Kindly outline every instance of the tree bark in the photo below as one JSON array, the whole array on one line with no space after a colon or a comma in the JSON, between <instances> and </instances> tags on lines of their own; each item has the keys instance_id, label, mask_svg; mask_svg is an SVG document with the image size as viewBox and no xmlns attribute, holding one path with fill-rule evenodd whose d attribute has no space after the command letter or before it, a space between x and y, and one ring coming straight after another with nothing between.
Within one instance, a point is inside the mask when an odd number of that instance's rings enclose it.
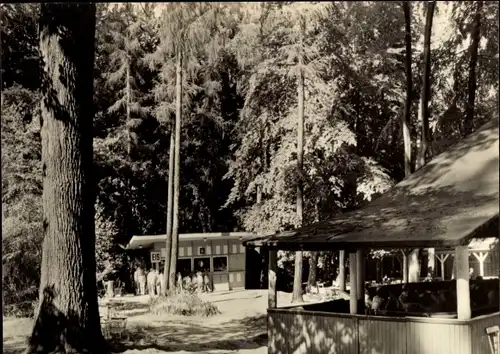
<instances>
[{"instance_id":1,"label":"tree bark","mask_svg":"<svg viewBox=\"0 0 500 354\"><path fill-rule=\"evenodd\" d=\"M406 98L404 108L404 113L402 117L403 140L404 144L404 159L405 177L408 177L411 173L411 139L409 125L411 118L412 88L412 71L411 67L412 63L411 26L411 5L409 1L404 1L403 6L405 21L405 31L406 51L405 68L407 89L406 87Z\"/></svg>"},{"instance_id":2,"label":"tree bark","mask_svg":"<svg viewBox=\"0 0 500 354\"><path fill-rule=\"evenodd\" d=\"M319 252L311 252L309 259L309 266L308 281L307 285L308 287L309 292L311 288L316 286L317 274L318 253Z\"/></svg>"},{"instance_id":3,"label":"tree bark","mask_svg":"<svg viewBox=\"0 0 500 354\"><path fill-rule=\"evenodd\" d=\"M173 128L170 135L169 165L168 180L167 210L166 229L166 234L164 274L164 287L166 288L161 290L166 293L166 290L170 288L170 266L172 251L172 219L173 209L172 211L173 203L174 177L174 171L175 143L175 132Z\"/></svg>"},{"instance_id":4,"label":"tree bark","mask_svg":"<svg viewBox=\"0 0 500 354\"><path fill-rule=\"evenodd\" d=\"M44 238L39 296L40 300L35 323L26 352L99 353L105 349L101 333L97 297L94 216L95 193L92 174L93 164L93 79L95 24L96 5L84 4L42 4L40 18L40 48L42 63L41 137L42 141Z\"/></svg>"},{"instance_id":5,"label":"tree bark","mask_svg":"<svg viewBox=\"0 0 500 354\"><path fill-rule=\"evenodd\" d=\"M345 263L345 251L340 249L339 254L339 269L338 282L339 290L341 291L345 291L346 287L346 282Z\"/></svg>"},{"instance_id":6,"label":"tree bark","mask_svg":"<svg viewBox=\"0 0 500 354\"><path fill-rule=\"evenodd\" d=\"M178 239L179 217L180 176L180 146L182 114L182 71L183 55L182 51L177 52L176 75L176 111L175 134L175 150L174 173L174 182L172 226L172 249L170 263L170 274L169 278L170 284L170 289L174 289L176 280L176 269L178 254Z\"/></svg>"},{"instance_id":7,"label":"tree bark","mask_svg":"<svg viewBox=\"0 0 500 354\"><path fill-rule=\"evenodd\" d=\"M304 77L302 69L303 61L302 54L300 48L299 57L299 65L300 65L298 77L298 125L297 129L298 133L297 148L297 173L298 177L297 192L297 214L300 226L302 225L303 217L303 191L302 178L303 160L304 138ZM302 289L303 255L302 250L295 253L295 266L293 290L292 299L292 303L297 302L303 302ZM301 34L300 44L302 47L302 36Z\"/></svg>"},{"instance_id":8,"label":"tree bark","mask_svg":"<svg viewBox=\"0 0 500 354\"><path fill-rule=\"evenodd\" d=\"M472 133L474 121L474 107L477 83L476 78L476 68L478 56L478 50L480 39L480 26L481 12L483 5L483 1L476 1L475 3L476 7L474 16L474 20L471 32L471 44L469 48L469 57L470 55L469 64L468 91L468 99L466 107L466 115L464 125L464 133L468 134Z\"/></svg>"}]
</instances>

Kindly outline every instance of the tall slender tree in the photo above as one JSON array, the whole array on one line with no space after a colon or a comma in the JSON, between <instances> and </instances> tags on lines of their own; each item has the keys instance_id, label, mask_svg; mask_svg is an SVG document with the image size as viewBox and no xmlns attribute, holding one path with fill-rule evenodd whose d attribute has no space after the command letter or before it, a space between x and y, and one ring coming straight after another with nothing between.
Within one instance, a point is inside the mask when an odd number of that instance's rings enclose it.
<instances>
[{"instance_id":1,"label":"tall slender tree","mask_svg":"<svg viewBox=\"0 0 500 354\"><path fill-rule=\"evenodd\" d=\"M416 168L420 168L426 163L429 156L430 137L429 122L429 104L431 92L430 88L431 88L430 82L431 76L431 39L432 27L435 5L435 1L433 0L427 2L426 11L426 19L424 31L424 52L422 76L422 86L420 98L419 114L420 134L420 146Z\"/></svg>"},{"instance_id":2,"label":"tall slender tree","mask_svg":"<svg viewBox=\"0 0 500 354\"><path fill-rule=\"evenodd\" d=\"M412 92L413 87L412 78L412 47L411 24L411 3L408 1L403 1L402 6L403 6L405 22L405 44L406 48L405 63L406 85L406 97L404 107L404 112L402 116L403 141L404 145L404 161L405 177L408 177L411 173L411 139L409 126L411 119L411 114Z\"/></svg>"},{"instance_id":3,"label":"tall slender tree","mask_svg":"<svg viewBox=\"0 0 500 354\"><path fill-rule=\"evenodd\" d=\"M435 6L435 1L427 1L426 14L426 18L424 32L424 52L422 78L422 85L419 110L420 138L420 147L416 163L416 170L425 165L429 157L430 153L429 149L430 143L429 114L429 105L431 90L430 91L431 49L430 47L431 41L432 26ZM408 282L418 282L420 275L419 249L415 249L410 253ZM428 249L428 254L432 256L432 262L434 262L434 249Z\"/></svg>"},{"instance_id":4,"label":"tall slender tree","mask_svg":"<svg viewBox=\"0 0 500 354\"><path fill-rule=\"evenodd\" d=\"M213 31L218 27L218 15L222 12L219 4L192 3L186 4L173 3L167 5L162 17L160 29L160 43L156 51L150 58L153 64L158 63L162 65L162 76L170 80L163 80L169 83L175 80L175 91L170 93L165 99L171 102L175 100L175 104L164 104L168 108L167 112L175 112L174 176L172 218L172 236L170 258L170 266L168 280L171 288L175 287L178 246L179 214L180 179L180 146L182 119L182 114L186 104L186 95L193 96L198 88L193 85L186 89L187 78L193 75L200 64L198 59L200 54L216 50L218 38ZM175 79L170 76L175 71ZM207 43L210 43L209 50L207 50ZM171 70L172 66L176 70Z\"/></svg>"},{"instance_id":5,"label":"tall slender tree","mask_svg":"<svg viewBox=\"0 0 500 354\"><path fill-rule=\"evenodd\" d=\"M303 67L304 63L303 58L303 37L305 30L305 19L300 15L299 43L297 56L298 62L297 85L298 102L297 127L297 182L297 214L299 225L301 225L303 220L303 185L302 181L303 169L304 143L304 76ZM302 289L303 255L303 251L297 251L295 255L295 264L292 302L303 302Z\"/></svg>"},{"instance_id":6,"label":"tall slender tree","mask_svg":"<svg viewBox=\"0 0 500 354\"><path fill-rule=\"evenodd\" d=\"M176 108L175 131L174 167L173 200L172 223L172 236L169 280L171 289L175 288L177 258L178 254L178 240L179 218L179 206L180 184L180 145L182 116L182 76L183 72L182 65L184 52L179 48L176 53Z\"/></svg>"},{"instance_id":7,"label":"tall slender tree","mask_svg":"<svg viewBox=\"0 0 500 354\"><path fill-rule=\"evenodd\" d=\"M471 28L471 43L469 49L469 61L468 84L467 93L468 93L466 109L466 114L464 124L464 133L468 134L472 133L474 121L474 110L476 91L477 84L476 73L476 69L478 58L478 51L480 39L481 13L483 5L483 1L475 1L475 9L473 21Z\"/></svg>"},{"instance_id":8,"label":"tall slender tree","mask_svg":"<svg viewBox=\"0 0 500 354\"><path fill-rule=\"evenodd\" d=\"M172 228L173 206L174 180L174 176L175 150L175 124L172 124L170 135L169 160L168 182L167 201L167 209L166 232L165 262L164 267L164 289L162 289L163 294L166 294L166 290L170 288L170 266L172 254Z\"/></svg>"},{"instance_id":9,"label":"tall slender tree","mask_svg":"<svg viewBox=\"0 0 500 354\"><path fill-rule=\"evenodd\" d=\"M411 109L413 85L412 80L412 47L411 24L411 3L408 1L403 1L402 5L403 7L405 22L405 45L406 49L405 62L406 86L406 95L404 107L404 112L401 118L403 133L404 155L404 163L405 177L408 177L412 173L411 146L411 139L409 126L411 119ZM403 279L406 283L408 280L408 268L407 255L403 250L403 256L404 260L402 263L402 271Z\"/></svg>"},{"instance_id":10,"label":"tall slender tree","mask_svg":"<svg viewBox=\"0 0 500 354\"><path fill-rule=\"evenodd\" d=\"M42 145L44 238L39 296L40 300L33 331L29 341L28 353L43 352L81 352L98 353L104 349L100 326L97 300L95 251L93 162L92 132L93 112L93 77L96 7L89 4L42 4L40 19L40 50L43 63L42 71L41 130Z\"/></svg>"}]
</instances>

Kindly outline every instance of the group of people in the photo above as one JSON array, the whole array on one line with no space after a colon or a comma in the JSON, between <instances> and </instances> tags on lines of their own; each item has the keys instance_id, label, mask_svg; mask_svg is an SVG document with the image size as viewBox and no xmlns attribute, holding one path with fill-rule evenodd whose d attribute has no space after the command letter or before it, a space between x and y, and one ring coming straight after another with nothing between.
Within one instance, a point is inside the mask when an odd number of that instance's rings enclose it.
<instances>
[{"instance_id":1,"label":"group of people","mask_svg":"<svg viewBox=\"0 0 500 354\"><path fill-rule=\"evenodd\" d=\"M139 266L136 269L134 273L134 279L135 291L137 295L145 295L147 294L152 296L161 294L165 284L164 283L165 279L163 275L163 271L152 268L147 272ZM198 292L213 292L213 285L207 272L198 271L182 278L181 273L177 273L177 286L182 286L182 289L186 290L194 286Z\"/></svg>"},{"instance_id":2,"label":"group of people","mask_svg":"<svg viewBox=\"0 0 500 354\"><path fill-rule=\"evenodd\" d=\"M147 273L139 266L134 273L134 282L137 295L144 295L148 294L152 296L161 294L161 290L164 286L164 281L163 272L156 269L151 268Z\"/></svg>"}]
</instances>

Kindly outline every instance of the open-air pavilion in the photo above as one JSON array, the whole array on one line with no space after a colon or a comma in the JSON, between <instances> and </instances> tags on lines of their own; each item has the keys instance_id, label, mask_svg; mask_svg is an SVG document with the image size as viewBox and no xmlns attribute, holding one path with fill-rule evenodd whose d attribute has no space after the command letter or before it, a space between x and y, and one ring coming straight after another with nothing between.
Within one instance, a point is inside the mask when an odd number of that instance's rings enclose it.
<instances>
[{"instance_id":1,"label":"open-air pavilion","mask_svg":"<svg viewBox=\"0 0 500 354\"><path fill-rule=\"evenodd\" d=\"M245 245L269 248L268 352L272 354L299 353L353 353L408 354L412 353L439 354L488 354L492 351L487 329L500 325L499 301L489 313L479 315L471 303L469 272L469 245L479 239L498 238L499 194L499 141L498 119L494 119L464 139L436 157L426 165L393 187L377 199L362 208L293 230L251 239ZM431 248L452 250L455 258L455 279L456 307L447 318L406 314L394 316L364 315L364 254L371 249L410 249ZM328 311L328 306L292 306L277 308L276 284L277 250L345 250L349 255L349 270L351 286L348 312ZM498 283L496 283L496 295L498 300Z\"/></svg>"}]
</instances>

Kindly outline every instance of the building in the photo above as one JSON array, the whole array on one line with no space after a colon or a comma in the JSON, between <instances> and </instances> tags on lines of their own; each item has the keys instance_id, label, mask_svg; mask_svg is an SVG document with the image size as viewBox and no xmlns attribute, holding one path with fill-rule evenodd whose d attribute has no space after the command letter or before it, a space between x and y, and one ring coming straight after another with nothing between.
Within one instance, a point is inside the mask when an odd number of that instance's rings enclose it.
<instances>
[{"instance_id":1,"label":"building","mask_svg":"<svg viewBox=\"0 0 500 354\"><path fill-rule=\"evenodd\" d=\"M183 277L200 271L209 271L214 287L214 291L221 290L231 290L237 288L245 288L248 275L246 270L255 268L259 259L248 257L246 250L242 243L247 238L255 236L255 234L246 232L226 232L224 233L201 233L179 234L179 247L177 265L177 271L181 273ZM149 251L151 266L155 269L163 269L165 257L165 250L166 234L161 235L147 235L133 236L125 248L129 250L145 249ZM247 263L257 263L252 266Z\"/></svg>"},{"instance_id":2,"label":"building","mask_svg":"<svg viewBox=\"0 0 500 354\"><path fill-rule=\"evenodd\" d=\"M482 260L478 264L480 274L487 275L486 252L490 252L491 239L499 240L499 127L497 117L437 157L394 186L381 196L358 210L336 215L329 218L297 229L254 238L245 242L245 246L269 247L268 353L354 353L374 353L479 354L494 353L494 342L499 343L500 312L498 279L480 280L483 287L488 283L495 294L486 301L473 301L472 286L479 281L470 279L471 256ZM435 282L444 290L454 284L453 310L426 310L418 315L406 308L400 308L395 316L365 314L364 282L366 267L364 256L371 249L413 250L433 247L440 255L446 249L455 254L455 280ZM297 251L344 250L349 254L350 293L347 306L335 306L339 300L307 305L303 304L277 308L277 250ZM422 289L433 282L429 282L417 284ZM498 273L497 263L490 266Z\"/></svg>"}]
</instances>

